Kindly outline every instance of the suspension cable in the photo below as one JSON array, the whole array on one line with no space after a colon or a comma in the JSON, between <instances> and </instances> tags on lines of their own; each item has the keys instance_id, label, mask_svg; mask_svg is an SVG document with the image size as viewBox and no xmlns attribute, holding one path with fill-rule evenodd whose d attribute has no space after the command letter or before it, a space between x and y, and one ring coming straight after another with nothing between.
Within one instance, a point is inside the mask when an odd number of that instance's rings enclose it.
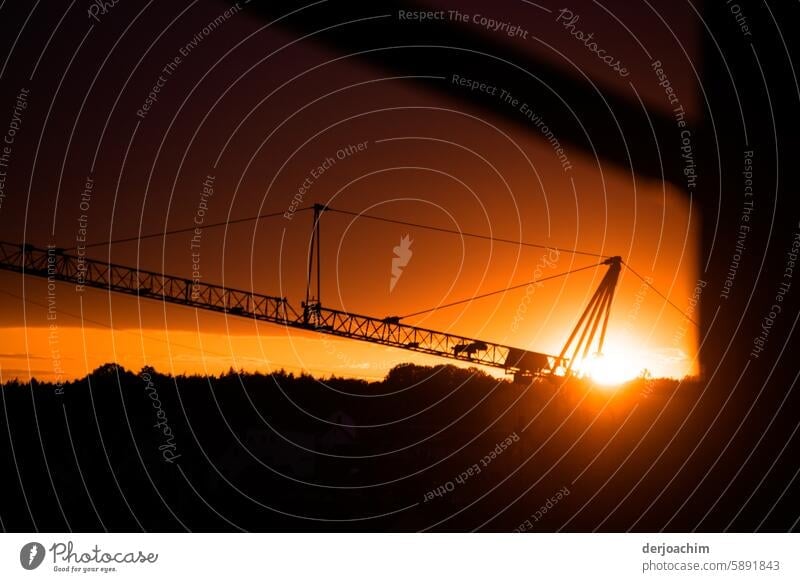
<instances>
[{"instance_id":1,"label":"suspension cable","mask_svg":"<svg viewBox=\"0 0 800 582\"><path fill-rule=\"evenodd\" d=\"M623 261L623 263L632 274L633 274L654 291L662 298L671 306L676 310L691 323L698 327L700 327L699 323L698 323L685 314L679 307L670 300L654 286L648 281L643 277L636 272L631 266Z\"/></svg>"},{"instance_id":2,"label":"suspension cable","mask_svg":"<svg viewBox=\"0 0 800 582\"><path fill-rule=\"evenodd\" d=\"M465 299L419 311L406 315L397 317L403 319L431 312L480 299L523 287L528 285L553 279L607 264L604 262L589 265L558 274L511 286L498 290L478 295Z\"/></svg>"},{"instance_id":3,"label":"suspension cable","mask_svg":"<svg viewBox=\"0 0 800 582\"><path fill-rule=\"evenodd\" d=\"M514 244L520 246L554 250L570 254L589 256L600 258L609 258L607 255L575 250L521 241L465 232L457 230L393 219L383 217L327 207L327 211L363 218L425 229L440 232L474 238L493 241L493 242Z\"/></svg>"},{"instance_id":4,"label":"suspension cable","mask_svg":"<svg viewBox=\"0 0 800 582\"><path fill-rule=\"evenodd\" d=\"M284 212L271 213L208 224L200 226L196 225L194 226L147 234L145 235L114 239L85 245L81 248L89 248L136 241L152 238L163 237L171 235L194 231L197 228L205 229L251 221L264 219L279 216L284 214ZM300 209L295 210L295 213L309 210L313 207L305 207ZM69 247L64 250L76 250L78 247Z\"/></svg>"},{"instance_id":5,"label":"suspension cable","mask_svg":"<svg viewBox=\"0 0 800 582\"><path fill-rule=\"evenodd\" d=\"M334 208L327 206L325 211L332 212L378 221L396 224L467 237L534 248L549 249L570 254L589 256L606 259L607 255L509 239L439 227ZM516 285L431 308L398 317L403 319L458 305L516 289L535 283L553 279L605 264L601 262L544 278ZM130 237L109 240L101 242L86 244L82 248L90 248L143 240L194 231L197 225L194 226ZM698 323L688 316L674 303L628 264L622 261L626 268L692 324L699 327ZM211 228L276 217L286 213L276 212L203 225L203 229ZM313 205L295 210L297 212L312 210ZM69 247L64 250L76 250L78 247Z\"/></svg>"}]
</instances>

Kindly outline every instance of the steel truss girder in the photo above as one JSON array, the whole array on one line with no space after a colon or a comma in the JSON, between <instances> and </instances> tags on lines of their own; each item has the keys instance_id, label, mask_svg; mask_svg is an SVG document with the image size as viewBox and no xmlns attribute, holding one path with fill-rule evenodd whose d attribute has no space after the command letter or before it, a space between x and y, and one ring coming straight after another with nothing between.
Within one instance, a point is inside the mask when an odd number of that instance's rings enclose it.
<instances>
[{"instance_id":1,"label":"steel truss girder","mask_svg":"<svg viewBox=\"0 0 800 582\"><path fill-rule=\"evenodd\" d=\"M225 287L69 254L58 248L41 249L31 245L0 242L0 269L101 289L283 325L346 338L359 340L501 369L519 376L534 376L551 373L560 361L557 357L458 335L402 324L392 318L381 319L324 308L319 303L305 304L302 312L295 311L285 298L265 295Z\"/></svg>"}]
</instances>

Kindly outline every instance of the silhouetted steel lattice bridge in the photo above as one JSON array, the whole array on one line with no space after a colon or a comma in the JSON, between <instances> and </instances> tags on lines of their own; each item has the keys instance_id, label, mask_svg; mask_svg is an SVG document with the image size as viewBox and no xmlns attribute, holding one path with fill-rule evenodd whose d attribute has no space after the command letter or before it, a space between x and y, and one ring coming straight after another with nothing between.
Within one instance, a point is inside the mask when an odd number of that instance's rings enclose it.
<instances>
[{"instance_id":1,"label":"silhouetted steel lattice bridge","mask_svg":"<svg viewBox=\"0 0 800 582\"><path fill-rule=\"evenodd\" d=\"M538 376L570 373L574 363L594 353L602 353L614 292L623 262L620 257L610 257L569 249L560 251L599 257L602 261L548 277L555 278L595 267L608 266L608 270L559 355L545 354L483 340L405 324L401 320L425 313L480 299L526 286L527 282L402 316L374 317L323 307L320 297L320 249L319 226L323 212L353 213L317 204L304 210L315 210L309 256L306 300L297 309L285 298L201 282L191 279L88 258L69 253L67 249L52 247L42 248L26 243L0 242L0 269L68 283L267 322L279 325L399 348L504 370L520 381ZM541 245L449 230L415 223L401 222L407 225L443 232L526 246L545 247ZM95 243L86 247L115 244L189 231L191 227L131 238ZM268 218L280 215L276 213L236 220L236 222ZM398 222L392 219L359 214L362 218ZM313 277L316 273L317 296L311 294ZM205 228L231 224L227 222L210 225Z\"/></svg>"}]
</instances>

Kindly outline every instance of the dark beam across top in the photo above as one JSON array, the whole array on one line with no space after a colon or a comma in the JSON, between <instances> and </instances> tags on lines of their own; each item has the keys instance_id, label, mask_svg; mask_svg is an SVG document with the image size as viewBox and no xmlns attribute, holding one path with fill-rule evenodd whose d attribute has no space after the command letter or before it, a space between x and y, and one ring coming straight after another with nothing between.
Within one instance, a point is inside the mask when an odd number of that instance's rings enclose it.
<instances>
[{"instance_id":1,"label":"dark beam across top","mask_svg":"<svg viewBox=\"0 0 800 582\"><path fill-rule=\"evenodd\" d=\"M269 22L279 19L278 26L291 31L299 37L309 35L308 42L324 43L344 55L397 75L437 75L447 79L416 81L449 97L483 109L489 115L502 117L534 131L532 123L515 108L494 96L460 87L451 81L454 74L487 83L506 90L528 104L544 121L567 150L574 148L604 164L610 162L626 171L634 170L637 175L659 180L663 178L680 187L686 185L678 159L660 159L659 148L674 151L679 138L674 119L660 112L646 111L640 103L594 85L577 70L569 74L505 43L495 43L470 25L442 20L420 22L400 21L398 11L420 10L421 6L391 0L379 3L325 2L297 11L302 3L253 0L246 9ZM534 30L536 21L547 14L531 6L530 21L518 23Z\"/></svg>"}]
</instances>

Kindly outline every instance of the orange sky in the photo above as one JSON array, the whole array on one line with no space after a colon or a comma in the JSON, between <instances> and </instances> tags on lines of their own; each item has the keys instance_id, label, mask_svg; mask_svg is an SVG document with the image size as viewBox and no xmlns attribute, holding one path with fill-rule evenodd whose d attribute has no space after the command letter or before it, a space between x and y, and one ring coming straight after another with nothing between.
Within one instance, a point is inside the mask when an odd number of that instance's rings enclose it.
<instances>
[{"instance_id":1,"label":"orange sky","mask_svg":"<svg viewBox=\"0 0 800 582\"><path fill-rule=\"evenodd\" d=\"M165 87L156 108L138 123L133 115L160 63L182 43L170 41L141 65L110 123L113 131L99 142L104 119L76 115L74 96L63 95L56 119L42 130L46 138L34 172L33 191L59 193L58 205L47 194L26 209L27 176L21 171L8 176L18 195L8 198L0 216L7 241L26 239L42 246L49 240L49 224L55 224L55 241L64 247L74 244L81 191L87 175L94 175L95 188L87 223L91 242L192 225L206 175L216 176L206 222L287 210L297 189L327 159L346 146L365 142L364 150L344 157L316 177L303 200L403 220L622 257L685 310L697 281L697 215L688 198L668 184L645 180L565 146L569 172L530 121L508 122L377 69L347 59L292 81L261 104L270 91L299 72L337 56L307 43L288 49L236 82L251 63L233 59L196 87L197 80L229 46L262 24L242 16L186 62ZM109 360L135 370L148 363L165 372L218 373L231 367L262 371L276 368L376 378L401 361L429 363L446 361L353 341L326 339L243 320L88 290L80 298L68 284L58 286L57 344L63 376L77 377ZM323 305L378 317L408 313L530 280L546 251L477 241L401 226L330 214L323 217ZM549 353L557 353L605 271L602 267L538 286L522 319L514 325L524 290L410 319L406 323ZM204 281L286 297L298 306L303 294L310 214L203 231L200 265ZM613 308L607 344L655 375L681 376L695 371L696 334L678 313L624 270ZM48 336L44 282L3 272L0 277L3 352L0 356L3 377L55 379L55 362ZM110 257L114 262L191 277L192 261L188 234L115 246ZM633 52L627 57L639 73L631 80L654 108L663 94L647 71L648 60ZM413 255L393 291L389 290L393 249L405 234L413 238ZM107 103L104 96L124 81L111 66L98 83L106 88L90 97L87 109ZM541 275L561 273L597 260L563 253ZM533 23L568 56L586 60L569 38L554 36L548 23ZM273 30L249 50L263 53L293 38ZM65 155L67 131L76 117L82 139ZM606 70L596 70L597 83L616 92L632 91L609 80ZM686 107L692 109L691 83L675 83ZM139 55L115 55L122 70L132 69ZM681 57L665 49L664 60L679 68ZM202 23L220 7L212 3L196 19ZM30 143L35 143L41 128L31 121ZM90 256L108 260L106 249L95 249ZM91 172L91 160L97 148L99 160ZM190 103L176 113L192 88ZM19 156L31 150L21 142ZM57 171L66 159L64 177Z\"/></svg>"}]
</instances>

